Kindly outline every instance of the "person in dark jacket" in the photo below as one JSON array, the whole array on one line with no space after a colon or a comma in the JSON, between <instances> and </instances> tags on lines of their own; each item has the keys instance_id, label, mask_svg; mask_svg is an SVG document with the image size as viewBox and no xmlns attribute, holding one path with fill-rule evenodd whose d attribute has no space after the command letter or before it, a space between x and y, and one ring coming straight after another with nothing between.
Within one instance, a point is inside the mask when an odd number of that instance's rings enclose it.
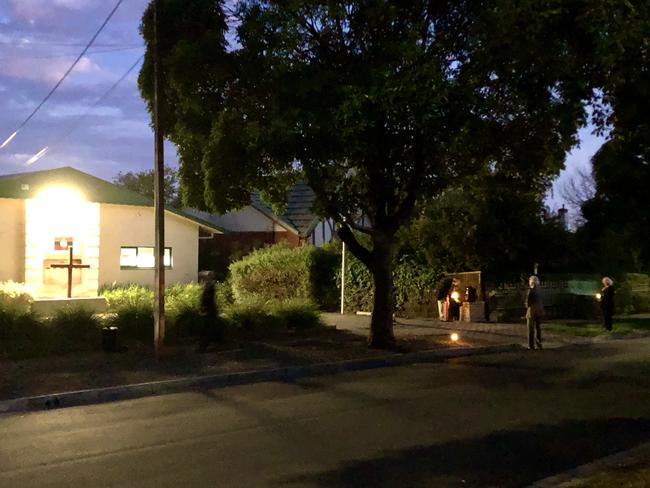
<instances>
[{"instance_id":1,"label":"person in dark jacket","mask_svg":"<svg viewBox=\"0 0 650 488\"><path fill-rule=\"evenodd\" d=\"M451 289L449 290L447 302L448 304L448 312L447 321L459 321L460 319L461 298L460 289L460 280L453 278Z\"/></svg>"},{"instance_id":2,"label":"person in dark jacket","mask_svg":"<svg viewBox=\"0 0 650 488\"><path fill-rule=\"evenodd\" d=\"M541 320L544 315L544 310L541 296L540 283L537 276L529 276L529 286L526 297L526 307L527 311L526 316L528 329L529 349L542 349Z\"/></svg>"},{"instance_id":3,"label":"person in dark jacket","mask_svg":"<svg viewBox=\"0 0 650 488\"><path fill-rule=\"evenodd\" d=\"M204 284L200 302L200 306L202 318L200 344L198 350L201 352L206 352L211 342L219 342L223 341L223 334L222 325L219 316L215 296L215 283L214 279L210 278Z\"/></svg>"},{"instance_id":4,"label":"person in dark jacket","mask_svg":"<svg viewBox=\"0 0 650 488\"><path fill-rule=\"evenodd\" d=\"M611 331L613 326L612 324L614 309L614 293L613 280L607 276L602 279L603 288L601 290L600 305L603 317L603 324L606 330Z\"/></svg>"},{"instance_id":5,"label":"person in dark jacket","mask_svg":"<svg viewBox=\"0 0 650 488\"><path fill-rule=\"evenodd\" d=\"M449 293L452 286L453 280L450 278L446 278L441 284L438 290L437 295L437 299L439 315L439 320L447 320L448 309L447 302L447 298Z\"/></svg>"}]
</instances>

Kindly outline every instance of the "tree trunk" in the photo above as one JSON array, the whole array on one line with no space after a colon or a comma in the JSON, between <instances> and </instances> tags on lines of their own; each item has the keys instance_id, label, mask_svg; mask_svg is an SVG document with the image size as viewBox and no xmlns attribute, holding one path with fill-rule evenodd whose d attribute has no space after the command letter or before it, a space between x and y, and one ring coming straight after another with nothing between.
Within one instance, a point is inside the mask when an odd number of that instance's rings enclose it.
<instances>
[{"instance_id":1,"label":"tree trunk","mask_svg":"<svg viewBox=\"0 0 650 488\"><path fill-rule=\"evenodd\" d=\"M374 286L373 309L371 320L370 334L368 342L370 348L387 349L391 349L395 347L395 339L393 331L393 287L392 264L392 248L390 244L378 244L375 240L373 254L373 264L370 270L373 277Z\"/></svg>"}]
</instances>

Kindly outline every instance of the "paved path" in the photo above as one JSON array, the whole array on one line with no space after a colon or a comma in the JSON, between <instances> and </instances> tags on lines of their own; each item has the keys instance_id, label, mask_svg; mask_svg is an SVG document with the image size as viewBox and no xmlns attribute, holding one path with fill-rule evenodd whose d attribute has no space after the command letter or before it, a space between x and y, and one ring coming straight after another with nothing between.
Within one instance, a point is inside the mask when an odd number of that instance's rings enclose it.
<instances>
[{"instance_id":1,"label":"paved path","mask_svg":"<svg viewBox=\"0 0 650 488\"><path fill-rule=\"evenodd\" d=\"M469 345L502 344L520 344L524 346L528 345L527 327L524 323L464 322L446 322L431 318L419 318L415 319L397 318L394 327L394 332L397 338L412 336L448 336L453 332L458 333L461 339L460 343L465 342ZM335 325L338 329L347 330L356 334L367 336L369 331L370 317L348 314L343 315L331 313L322 314L323 321L329 325ZM592 342L588 339L552 334L542 330L545 347L555 347L568 344L582 344Z\"/></svg>"},{"instance_id":2,"label":"paved path","mask_svg":"<svg viewBox=\"0 0 650 488\"><path fill-rule=\"evenodd\" d=\"M172 395L61 410L0 417L0 487L183 487L389 487L518 487L650 440L650 338L540 351L528 351L337 375L293 382L268 383Z\"/></svg>"}]
</instances>

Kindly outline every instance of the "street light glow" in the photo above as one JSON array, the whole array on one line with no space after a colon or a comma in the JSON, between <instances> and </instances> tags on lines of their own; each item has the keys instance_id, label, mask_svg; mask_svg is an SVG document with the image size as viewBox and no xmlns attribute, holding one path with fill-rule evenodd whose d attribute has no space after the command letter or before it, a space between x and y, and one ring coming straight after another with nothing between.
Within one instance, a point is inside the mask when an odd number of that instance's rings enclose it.
<instances>
[{"instance_id":1,"label":"street light glow","mask_svg":"<svg viewBox=\"0 0 650 488\"><path fill-rule=\"evenodd\" d=\"M28 166L36 162L48 152L49 148L50 147L46 146L36 154L29 159L24 165Z\"/></svg>"},{"instance_id":2,"label":"street light glow","mask_svg":"<svg viewBox=\"0 0 650 488\"><path fill-rule=\"evenodd\" d=\"M0 145L0 149L4 148L7 145L14 139L18 132L18 130L16 130Z\"/></svg>"}]
</instances>

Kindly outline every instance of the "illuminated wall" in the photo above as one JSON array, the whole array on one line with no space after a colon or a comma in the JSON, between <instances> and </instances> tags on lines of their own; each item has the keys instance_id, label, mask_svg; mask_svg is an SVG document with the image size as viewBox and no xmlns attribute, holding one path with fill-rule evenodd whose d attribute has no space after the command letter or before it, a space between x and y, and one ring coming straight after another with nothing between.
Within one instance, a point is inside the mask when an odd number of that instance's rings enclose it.
<instances>
[{"instance_id":1,"label":"illuminated wall","mask_svg":"<svg viewBox=\"0 0 650 488\"><path fill-rule=\"evenodd\" d=\"M74 261L89 265L89 269L74 269L73 274L72 297L97 297L99 270L99 204L84 201L83 196L69 189L56 188L51 189L36 198L25 200L25 283L32 287L37 297L46 298L58 298L65 297L67 293L68 274L66 269L51 269L50 265L56 263L67 263L69 256L68 246L72 243Z\"/></svg>"},{"instance_id":2,"label":"illuminated wall","mask_svg":"<svg viewBox=\"0 0 650 488\"><path fill-rule=\"evenodd\" d=\"M99 276L99 284L126 283L135 283L147 286L154 286L154 269L122 269L120 265L121 246L154 246L154 207L102 204L100 211L101 217L100 260L101 266ZM165 270L165 280L167 285L196 281L198 276L198 224L178 216L165 212L165 246L172 248L173 268Z\"/></svg>"},{"instance_id":3,"label":"illuminated wall","mask_svg":"<svg viewBox=\"0 0 650 488\"><path fill-rule=\"evenodd\" d=\"M24 282L25 249L24 245L25 221L24 200L0 198L0 241L2 244L2 259L0 259L0 281L5 281L10 280L16 282Z\"/></svg>"}]
</instances>

